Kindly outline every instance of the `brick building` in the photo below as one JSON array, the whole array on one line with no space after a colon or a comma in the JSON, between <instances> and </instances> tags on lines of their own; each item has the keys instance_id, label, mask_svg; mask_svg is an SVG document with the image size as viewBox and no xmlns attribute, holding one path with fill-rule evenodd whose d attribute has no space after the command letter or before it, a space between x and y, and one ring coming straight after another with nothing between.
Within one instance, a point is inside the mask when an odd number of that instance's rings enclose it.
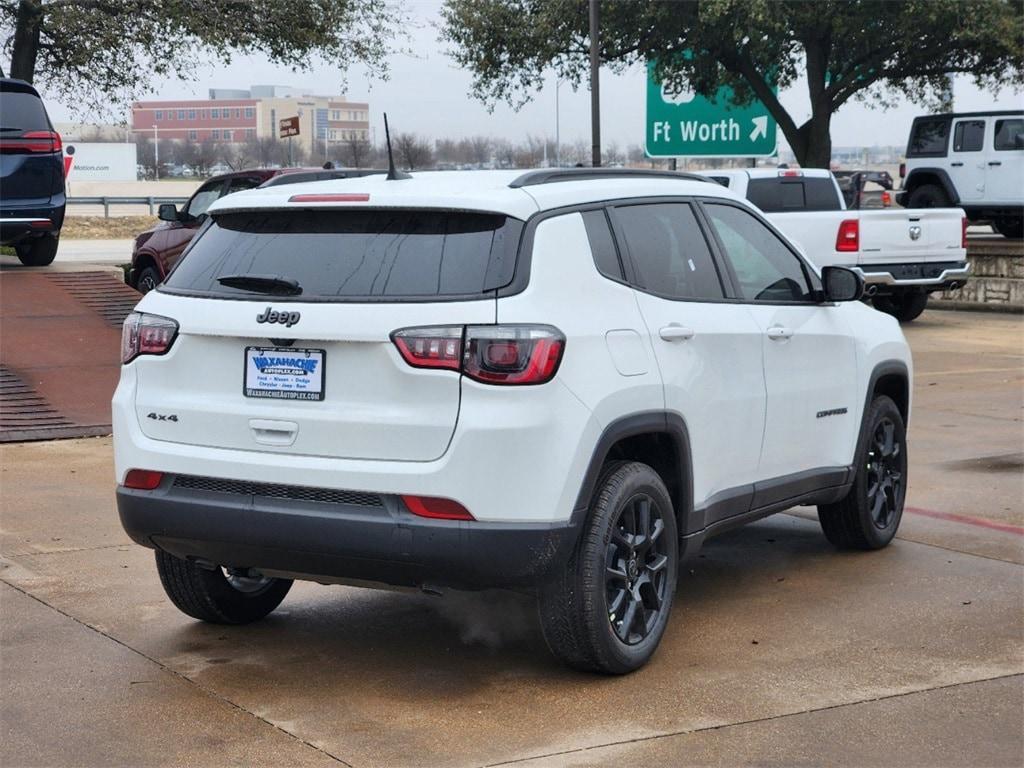
<instances>
[{"instance_id":1,"label":"brick building","mask_svg":"<svg viewBox=\"0 0 1024 768\"><path fill-rule=\"evenodd\" d=\"M229 89L211 89L208 100L164 100L135 102L132 108L132 132L151 138L165 138L194 141L243 142L251 138L277 137L279 120L298 116L301 134L293 139L309 151L339 145L352 138L370 140L369 104L349 102L338 96L305 95L283 86L252 86L249 90Z\"/></svg>"}]
</instances>

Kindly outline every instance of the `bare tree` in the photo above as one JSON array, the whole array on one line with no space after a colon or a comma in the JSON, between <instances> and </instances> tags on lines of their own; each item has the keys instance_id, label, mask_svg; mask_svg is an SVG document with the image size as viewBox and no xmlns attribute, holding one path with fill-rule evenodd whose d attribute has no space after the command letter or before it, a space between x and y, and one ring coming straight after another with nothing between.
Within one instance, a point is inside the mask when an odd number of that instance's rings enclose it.
<instances>
[{"instance_id":1,"label":"bare tree","mask_svg":"<svg viewBox=\"0 0 1024 768\"><path fill-rule=\"evenodd\" d=\"M394 136L393 147L399 158L402 165L409 170L428 167L432 164L432 151L429 143L413 133L399 133Z\"/></svg>"},{"instance_id":2,"label":"bare tree","mask_svg":"<svg viewBox=\"0 0 1024 768\"><path fill-rule=\"evenodd\" d=\"M344 144L346 162L350 167L357 168L364 167L368 162L371 149L369 142L362 138L358 138L355 132L350 132L349 137L345 139Z\"/></svg>"},{"instance_id":3,"label":"bare tree","mask_svg":"<svg viewBox=\"0 0 1024 768\"><path fill-rule=\"evenodd\" d=\"M477 135L468 139L469 158L468 159L471 163L482 166L491 162L494 149L494 142L490 137Z\"/></svg>"}]
</instances>

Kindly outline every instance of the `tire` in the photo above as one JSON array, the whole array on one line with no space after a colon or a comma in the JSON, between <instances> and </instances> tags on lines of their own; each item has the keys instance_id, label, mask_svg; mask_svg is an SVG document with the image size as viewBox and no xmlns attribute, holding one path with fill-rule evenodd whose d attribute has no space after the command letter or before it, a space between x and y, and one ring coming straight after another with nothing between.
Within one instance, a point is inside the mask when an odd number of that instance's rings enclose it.
<instances>
[{"instance_id":1,"label":"tire","mask_svg":"<svg viewBox=\"0 0 1024 768\"><path fill-rule=\"evenodd\" d=\"M140 293L145 294L156 288L162 281L159 274L155 268L151 267L145 267L139 274L135 287Z\"/></svg>"},{"instance_id":2,"label":"tire","mask_svg":"<svg viewBox=\"0 0 1024 768\"><path fill-rule=\"evenodd\" d=\"M553 654L571 667L585 671L624 674L642 667L653 655L667 626L677 579L678 537L674 510L667 489L658 474L648 465L636 462L611 462L604 467L577 547L569 562L540 590L538 603L543 634Z\"/></svg>"},{"instance_id":3,"label":"tire","mask_svg":"<svg viewBox=\"0 0 1024 768\"><path fill-rule=\"evenodd\" d=\"M1014 219L1001 219L996 221L993 225L996 230L1005 237L1009 239L1021 239L1024 235L1024 219L1020 218Z\"/></svg>"},{"instance_id":4,"label":"tire","mask_svg":"<svg viewBox=\"0 0 1024 768\"><path fill-rule=\"evenodd\" d=\"M54 260L58 249L59 237L55 235L45 235L41 237L34 238L27 242L17 245L15 249L18 258L23 265L37 267L50 265Z\"/></svg>"},{"instance_id":5,"label":"tire","mask_svg":"<svg viewBox=\"0 0 1024 768\"><path fill-rule=\"evenodd\" d=\"M928 294L923 292L906 292L898 294L875 298L872 303L876 309L896 317L902 323L908 323L920 316L926 307L928 299Z\"/></svg>"},{"instance_id":6,"label":"tire","mask_svg":"<svg viewBox=\"0 0 1024 768\"><path fill-rule=\"evenodd\" d=\"M227 572L220 568L206 569L193 562L157 550L155 554L157 568L164 591L177 608L187 615L206 622L222 624L245 624L264 618L278 606L291 588L292 580L266 577L257 579Z\"/></svg>"},{"instance_id":7,"label":"tire","mask_svg":"<svg viewBox=\"0 0 1024 768\"><path fill-rule=\"evenodd\" d=\"M903 419L894 401L886 396L878 396L868 407L863 423L855 463L857 470L853 484L846 497L837 503L818 506L819 521L827 539L837 548L871 550L886 547L895 535L901 520L906 492L907 466L906 434Z\"/></svg>"},{"instance_id":8,"label":"tire","mask_svg":"<svg viewBox=\"0 0 1024 768\"><path fill-rule=\"evenodd\" d=\"M909 196L907 208L913 209L918 208L948 207L952 204L949 197L941 186L934 184L923 184L912 191Z\"/></svg>"}]
</instances>

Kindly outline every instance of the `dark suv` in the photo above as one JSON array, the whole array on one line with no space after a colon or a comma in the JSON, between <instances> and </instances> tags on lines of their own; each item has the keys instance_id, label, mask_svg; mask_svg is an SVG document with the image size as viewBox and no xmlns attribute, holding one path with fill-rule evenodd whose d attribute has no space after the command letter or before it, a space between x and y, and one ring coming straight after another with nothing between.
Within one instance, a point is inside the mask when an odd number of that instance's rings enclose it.
<instances>
[{"instance_id":1,"label":"dark suv","mask_svg":"<svg viewBox=\"0 0 1024 768\"><path fill-rule=\"evenodd\" d=\"M27 266L44 266L52 263L56 255L59 235L65 213L64 169L61 137L52 127L38 92L29 84L21 80L4 78L0 82L0 189L0 245L13 246L20 261Z\"/></svg>"},{"instance_id":2,"label":"dark suv","mask_svg":"<svg viewBox=\"0 0 1024 768\"><path fill-rule=\"evenodd\" d=\"M128 282L143 294L160 284L178 260L206 217L206 211L213 202L228 194L261 186L351 177L386 172L372 169L355 169L265 168L239 171L213 177L202 185L185 204L180 212L173 204L162 204L159 209L160 223L137 236L133 252Z\"/></svg>"}]
</instances>

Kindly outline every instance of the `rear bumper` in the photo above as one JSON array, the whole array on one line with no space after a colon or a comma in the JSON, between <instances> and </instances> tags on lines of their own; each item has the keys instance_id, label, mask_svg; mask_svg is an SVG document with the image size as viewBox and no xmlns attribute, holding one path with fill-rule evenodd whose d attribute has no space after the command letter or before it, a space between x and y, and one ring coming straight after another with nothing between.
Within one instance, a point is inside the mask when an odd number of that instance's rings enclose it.
<instances>
[{"instance_id":1,"label":"rear bumper","mask_svg":"<svg viewBox=\"0 0 1024 768\"><path fill-rule=\"evenodd\" d=\"M436 585L468 589L534 586L547 578L555 565L566 561L575 545L577 529L570 523L499 523L435 520L416 517L394 496L381 496L379 505L332 503L218 492L175 487L174 478L165 476L162 486L151 492L117 488L117 505L122 524L134 542L181 557L204 560L219 565L245 567L308 578L358 579L402 586Z\"/></svg>"},{"instance_id":2,"label":"rear bumper","mask_svg":"<svg viewBox=\"0 0 1024 768\"><path fill-rule=\"evenodd\" d=\"M11 201L5 201L0 210L0 243L5 245L19 242L28 238L59 232L62 226L65 214L65 202L62 194L58 199L54 199L50 204L25 206L14 205Z\"/></svg>"},{"instance_id":3,"label":"rear bumper","mask_svg":"<svg viewBox=\"0 0 1024 768\"><path fill-rule=\"evenodd\" d=\"M929 291L957 287L965 283L971 271L971 265L967 262L943 262L941 263L929 263L853 266L849 268L860 275L866 285L883 289L894 287L922 288Z\"/></svg>"}]
</instances>

